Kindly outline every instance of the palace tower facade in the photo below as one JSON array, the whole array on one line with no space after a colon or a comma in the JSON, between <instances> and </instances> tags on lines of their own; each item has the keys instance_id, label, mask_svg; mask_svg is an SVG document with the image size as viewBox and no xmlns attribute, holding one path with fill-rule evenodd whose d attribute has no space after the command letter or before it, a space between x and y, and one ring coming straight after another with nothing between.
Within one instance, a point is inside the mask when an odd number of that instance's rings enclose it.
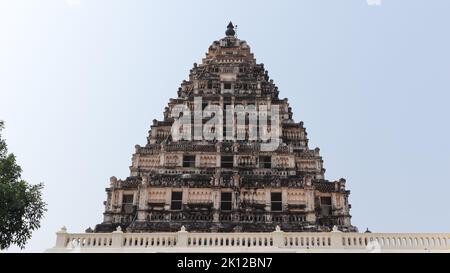
<instances>
[{"instance_id":1,"label":"palace tower facade","mask_svg":"<svg viewBox=\"0 0 450 273\"><path fill-rule=\"evenodd\" d=\"M146 232L179 231L183 225L190 232L271 232L278 226L284 231L330 231L334 225L343 231L357 231L351 224L350 207L345 179L330 181L325 179L323 161L318 149L309 149L307 135L303 122L294 122L292 112L287 99L279 99L279 91L263 65L257 63L247 43L236 37L234 27L230 22L224 38L213 42L201 64L194 64L187 81L183 81L175 99L171 99L164 111L164 120L153 120L147 142L144 146L137 145L132 160L129 177L122 181L112 176L105 203L104 221L95 227L95 232L111 232L119 226L129 232ZM245 124L238 124L234 119L228 120L226 109L237 109L238 105L248 109L278 109L277 113L267 111L268 124L252 136L250 120L256 115L249 110L244 115ZM182 126L174 128L177 120L187 117L186 113L174 115L174 109L180 105L192 113L192 127ZM223 115L200 113L200 126L196 114L210 105L217 106L224 110ZM271 141L261 136L264 131L268 133L278 133L279 137L271 150L265 147ZM221 126L205 126L211 119L220 116ZM195 132L214 132L215 138L207 139ZM234 137L239 134L245 137L232 139L224 137L230 135ZM257 126L262 128L262 122L257 120ZM174 132L181 132L181 136L175 136Z\"/></svg>"}]
</instances>

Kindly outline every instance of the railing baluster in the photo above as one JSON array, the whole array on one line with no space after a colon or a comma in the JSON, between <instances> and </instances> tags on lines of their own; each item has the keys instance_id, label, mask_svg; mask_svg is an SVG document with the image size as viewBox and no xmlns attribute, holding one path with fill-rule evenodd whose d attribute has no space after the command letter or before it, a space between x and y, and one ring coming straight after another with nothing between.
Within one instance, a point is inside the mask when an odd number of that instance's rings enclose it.
<instances>
[{"instance_id":1,"label":"railing baluster","mask_svg":"<svg viewBox=\"0 0 450 273\"><path fill-rule=\"evenodd\" d=\"M350 233L340 232L336 233L286 232L279 231L272 233L191 233L185 232L185 239L180 239L177 233L99 233L73 234L65 233L63 238L59 238L57 250L66 251L73 249L89 249L94 252L97 248L100 252L108 248L135 248L148 249L148 251L157 251L164 248L189 247L194 248L225 248L238 250L244 248L284 248L303 250L310 249L317 249L350 250L367 251L379 248L380 250L387 249L391 251L442 251L450 252L450 234L431 234L357 233Z\"/></svg>"}]
</instances>

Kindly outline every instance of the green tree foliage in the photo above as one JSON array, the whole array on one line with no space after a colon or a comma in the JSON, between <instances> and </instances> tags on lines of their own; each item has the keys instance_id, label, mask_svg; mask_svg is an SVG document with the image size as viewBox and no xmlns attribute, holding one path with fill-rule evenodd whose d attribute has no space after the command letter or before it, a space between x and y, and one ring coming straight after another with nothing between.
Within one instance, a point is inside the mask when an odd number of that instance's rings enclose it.
<instances>
[{"instance_id":1,"label":"green tree foliage","mask_svg":"<svg viewBox=\"0 0 450 273\"><path fill-rule=\"evenodd\" d=\"M1 133L4 127L3 121L0 121L0 250L9 248L12 245L16 245L23 249L27 241L31 238L32 232L40 227L40 222L46 210L46 205L42 199L42 194L43 184L31 185L21 179L22 168L16 162L14 154L8 154L7 146L5 141L2 137Z\"/></svg>"}]
</instances>

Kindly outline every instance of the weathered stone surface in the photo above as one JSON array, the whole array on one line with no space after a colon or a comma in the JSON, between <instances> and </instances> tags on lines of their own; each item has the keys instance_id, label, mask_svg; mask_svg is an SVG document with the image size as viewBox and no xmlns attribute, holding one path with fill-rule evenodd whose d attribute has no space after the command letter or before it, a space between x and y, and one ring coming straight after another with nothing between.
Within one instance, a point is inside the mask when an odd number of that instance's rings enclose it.
<instances>
[{"instance_id":1,"label":"weathered stone surface","mask_svg":"<svg viewBox=\"0 0 450 273\"><path fill-rule=\"evenodd\" d=\"M258 64L246 42L237 38L231 25L226 32L227 36L212 44L201 64L194 64L187 80L182 82L175 99L171 99L164 111L164 121L153 120L146 146L137 145L130 169L130 176L124 180L111 178L105 204L104 221L95 228L95 232L112 232L119 226L125 231L144 232L179 231L183 225L189 232L272 232L278 224L283 231L330 231L335 224L341 231L356 231L350 221L348 198L350 192L345 188L345 179L332 182L325 179L325 171L319 148L309 149L306 130L302 122L296 123L287 99L280 99L278 89L262 64ZM253 141L248 134L250 128L234 125L234 131L243 131L246 139L233 141L216 139L212 140L199 139L175 141L171 129L175 121L171 114L175 105L182 104L194 109L195 97L201 97L203 102L218 106L225 110L226 106L253 105L258 107L278 105L281 143L272 151L262 150L264 142L259 134ZM271 130L277 130L271 123Z\"/></svg>"}]
</instances>

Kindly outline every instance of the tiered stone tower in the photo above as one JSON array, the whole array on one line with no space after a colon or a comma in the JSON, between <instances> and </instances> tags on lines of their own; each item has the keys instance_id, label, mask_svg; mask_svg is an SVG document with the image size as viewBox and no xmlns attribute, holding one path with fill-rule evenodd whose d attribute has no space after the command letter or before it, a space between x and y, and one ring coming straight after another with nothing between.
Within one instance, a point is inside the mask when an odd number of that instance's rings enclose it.
<instances>
[{"instance_id":1,"label":"tiered stone tower","mask_svg":"<svg viewBox=\"0 0 450 273\"><path fill-rule=\"evenodd\" d=\"M183 226L190 232L259 232L273 231L279 225L283 231L329 231L334 225L343 231L357 231L350 223L348 196L344 179L332 182L325 180L323 162L318 149L309 149L307 134L302 122L295 123L287 99L278 99L279 92L262 64L257 64L248 44L236 37L234 27L230 22L226 32L226 37L214 42L200 65L194 64L187 81L183 81L178 91L178 98L170 100L162 121L154 120L149 133L147 144L143 147L137 146L133 156L130 176L122 181L112 176L107 193L103 223L96 226L95 232L113 231L120 225L124 231L136 232L178 231ZM272 150L261 149L264 142L259 134L255 140L249 136L249 125L242 126L225 121L223 136L229 131L244 132L245 138L240 140L215 139L209 140L194 138L175 141L172 132L172 126L177 119L172 117L174 106L182 104L194 112L195 100L200 96L202 100L201 110L208 105L218 105L222 108L254 105L258 110L261 106L270 107L275 105L279 107L279 122L268 123L268 131L279 129L281 142ZM201 125L209 120L202 115ZM195 128L190 131L194 135Z\"/></svg>"}]
</instances>

